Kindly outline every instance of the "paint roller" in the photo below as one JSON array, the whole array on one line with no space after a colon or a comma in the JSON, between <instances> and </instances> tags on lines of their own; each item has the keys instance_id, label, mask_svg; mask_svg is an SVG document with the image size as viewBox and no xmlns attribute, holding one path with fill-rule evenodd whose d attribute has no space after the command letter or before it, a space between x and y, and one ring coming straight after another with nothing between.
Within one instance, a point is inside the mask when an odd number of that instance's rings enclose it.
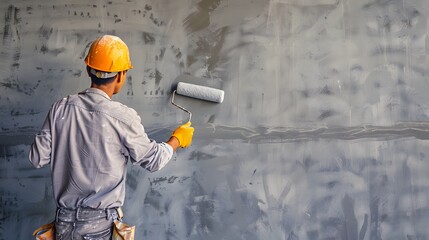
<instances>
[{"instance_id":1,"label":"paint roller","mask_svg":"<svg viewBox=\"0 0 429 240\"><path fill-rule=\"evenodd\" d=\"M224 91L217 89L209 87L192 84L188 83L180 82L177 85L176 90L174 90L172 95L171 102L173 105L184 111L189 114L189 123L191 120L192 114L190 111L174 102L175 94L177 94L189 97L207 101L218 103L222 103L224 98Z\"/></svg>"}]
</instances>

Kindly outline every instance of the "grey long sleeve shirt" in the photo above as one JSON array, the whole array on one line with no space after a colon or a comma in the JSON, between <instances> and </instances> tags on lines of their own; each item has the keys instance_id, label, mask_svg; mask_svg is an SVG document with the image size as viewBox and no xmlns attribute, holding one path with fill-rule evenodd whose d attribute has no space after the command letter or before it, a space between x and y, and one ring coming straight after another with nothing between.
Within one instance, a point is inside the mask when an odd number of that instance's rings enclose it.
<instances>
[{"instance_id":1,"label":"grey long sleeve shirt","mask_svg":"<svg viewBox=\"0 0 429 240\"><path fill-rule=\"evenodd\" d=\"M170 160L173 154L173 148L165 143L158 143L148 138L140 119L136 111L118 102L112 101L107 94L98 89L90 88L78 94L66 97L53 104L40 132L36 136L29 153L29 158L33 165L38 168L51 163L54 196L58 207L73 209L78 207L107 208L122 206L125 198L126 165L129 160L133 163L153 172L163 168Z\"/></svg>"}]
</instances>

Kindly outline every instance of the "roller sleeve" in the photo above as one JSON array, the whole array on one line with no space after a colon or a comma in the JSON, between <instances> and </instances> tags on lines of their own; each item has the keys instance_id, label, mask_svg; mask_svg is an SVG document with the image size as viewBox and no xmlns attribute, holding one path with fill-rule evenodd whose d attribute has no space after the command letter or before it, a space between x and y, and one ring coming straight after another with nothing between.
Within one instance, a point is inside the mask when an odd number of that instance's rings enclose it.
<instances>
[{"instance_id":1,"label":"roller sleeve","mask_svg":"<svg viewBox=\"0 0 429 240\"><path fill-rule=\"evenodd\" d=\"M218 89L202 86L187 83L181 82L179 82L177 86L176 93L185 96L199 99L218 103L222 103L224 99L224 91Z\"/></svg>"}]
</instances>

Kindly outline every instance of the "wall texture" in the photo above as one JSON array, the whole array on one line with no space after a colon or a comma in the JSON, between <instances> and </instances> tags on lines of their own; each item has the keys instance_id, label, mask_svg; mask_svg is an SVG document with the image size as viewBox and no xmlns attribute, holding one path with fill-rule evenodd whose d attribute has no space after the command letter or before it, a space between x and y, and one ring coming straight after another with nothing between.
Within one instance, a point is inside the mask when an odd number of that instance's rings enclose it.
<instances>
[{"instance_id":1,"label":"wall texture","mask_svg":"<svg viewBox=\"0 0 429 240\"><path fill-rule=\"evenodd\" d=\"M188 149L179 150L174 160L162 170L152 174L138 167L129 166L125 212L127 222L137 225L137 240L180 239L245 240L346 239L429 239L429 129L428 34L429 0L166 0L54 1L2 0L0 4L0 206L0 239L30 239L33 229L53 219L55 207L52 198L49 167L34 170L26 158L34 133L38 131L52 102L66 95L75 93L89 86L83 59L92 40L103 34L117 34L129 45L134 69L130 71L126 86L114 99L136 109L151 137L159 141L166 140L173 129L186 119L186 115L169 103L172 87L181 81L219 88L225 91L225 103L215 104L180 97L176 100L193 111L193 123L196 129L193 145Z\"/></svg>"}]
</instances>

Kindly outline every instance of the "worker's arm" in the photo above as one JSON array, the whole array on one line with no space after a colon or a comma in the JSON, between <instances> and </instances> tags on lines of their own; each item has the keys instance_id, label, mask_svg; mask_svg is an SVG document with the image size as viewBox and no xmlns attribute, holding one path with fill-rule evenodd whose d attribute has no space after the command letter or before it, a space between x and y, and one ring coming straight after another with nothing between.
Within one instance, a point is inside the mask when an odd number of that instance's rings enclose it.
<instances>
[{"instance_id":1,"label":"worker's arm","mask_svg":"<svg viewBox=\"0 0 429 240\"><path fill-rule=\"evenodd\" d=\"M50 121L51 110L46 118L41 130L35 135L34 141L31 146L29 153L29 159L33 165L37 168L43 167L45 165L50 163L51 159L51 145L52 140L51 131L51 119Z\"/></svg>"},{"instance_id":2,"label":"worker's arm","mask_svg":"<svg viewBox=\"0 0 429 240\"><path fill-rule=\"evenodd\" d=\"M190 123L188 123L178 127L167 142L158 143L155 141L148 138L143 126L140 122L140 117L136 116L135 120L130 124L126 130L124 128L124 135L123 142L128 151L128 154L132 163L137 164L152 172L162 169L172 158L174 151L179 147L186 147L190 145L194 129L190 127Z\"/></svg>"}]
</instances>

